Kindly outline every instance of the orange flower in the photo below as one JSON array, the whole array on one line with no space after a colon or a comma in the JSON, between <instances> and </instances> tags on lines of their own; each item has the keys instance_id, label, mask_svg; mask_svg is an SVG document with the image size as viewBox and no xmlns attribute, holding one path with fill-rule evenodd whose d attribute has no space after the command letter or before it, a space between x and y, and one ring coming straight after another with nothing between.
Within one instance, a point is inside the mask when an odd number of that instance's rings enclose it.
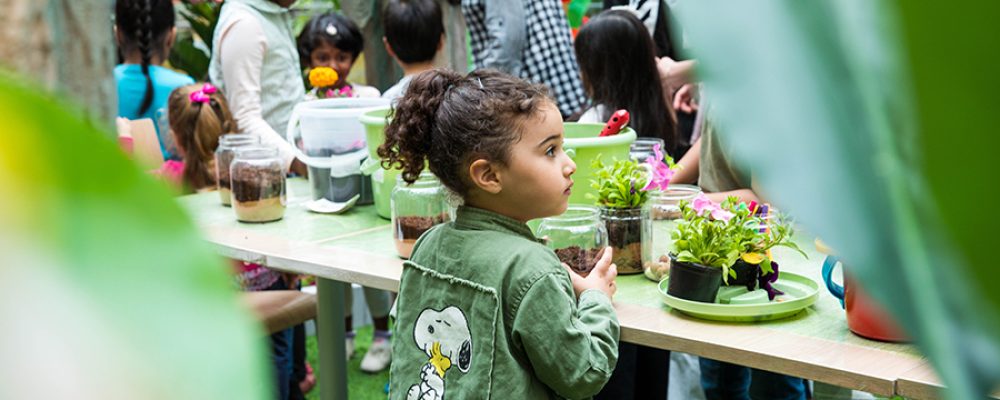
<instances>
[{"instance_id":1,"label":"orange flower","mask_svg":"<svg viewBox=\"0 0 1000 400\"><path fill-rule=\"evenodd\" d=\"M318 88L333 86L339 79L337 72L333 69L328 67L317 67L309 71L309 81L312 86Z\"/></svg>"}]
</instances>

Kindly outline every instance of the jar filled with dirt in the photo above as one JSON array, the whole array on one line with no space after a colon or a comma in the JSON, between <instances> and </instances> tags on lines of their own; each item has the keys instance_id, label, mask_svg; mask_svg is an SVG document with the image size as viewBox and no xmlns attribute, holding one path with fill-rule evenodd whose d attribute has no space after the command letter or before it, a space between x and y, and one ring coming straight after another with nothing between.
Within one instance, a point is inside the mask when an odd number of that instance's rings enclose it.
<instances>
[{"instance_id":1,"label":"jar filled with dirt","mask_svg":"<svg viewBox=\"0 0 1000 400\"><path fill-rule=\"evenodd\" d=\"M568 265L573 271L582 276L587 276L595 266L608 244L608 235L604 224L601 220L599 210L594 207L572 205L562 215L543 219L538 228L537 235L542 238L546 239L546 245L555 252L560 261Z\"/></svg>"},{"instance_id":2,"label":"jar filled with dirt","mask_svg":"<svg viewBox=\"0 0 1000 400\"><path fill-rule=\"evenodd\" d=\"M652 221L650 217L649 207L623 209L600 207L601 218L607 230L609 246L613 249L613 261L617 266L619 274L634 274L644 272L644 265L652 260Z\"/></svg>"},{"instance_id":3,"label":"jar filled with dirt","mask_svg":"<svg viewBox=\"0 0 1000 400\"><path fill-rule=\"evenodd\" d=\"M235 152L237 148L259 145L260 141L259 136L248 134L226 134L220 138L218 147L215 152L215 160L217 183L216 187L220 197L221 203L225 206L231 206L231 191L230 168L232 162L235 157Z\"/></svg>"},{"instance_id":4,"label":"jar filled with dirt","mask_svg":"<svg viewBox=\"0 0 1000 400\"><path fill-rule=\"evenodd\" d=\"M678 184L672 184L668 186L667 190L659 192L653 195L650 200L651 215L654 220L674 220L682 217L679 205L681 201L686 201L690 202L702 192L700 188L694 185Z\"/></svg>"},{"instance_id":5,"label":"jar filled with dirt","mask_svg":"<svg viewBox=\"0 0 1000 400\"><path fill-rule=\"evenodd\" d=\"M397 184L390 196L391 214L391 223L393 227L393 237L399 257L406 259L410 257L415 243L420 236L434 226L452 220L451 208L448 204L445 189L438 179L428 171L424 171L413 184L408 184L403 180L401 174L397 179Z\"/></svg>"},{"instance_id":6,"label":"jar filled with dirt","mask_svg":"<svg viewBox=\"0 0 1000 400\"><path fill-rule=\"evenodd\" d=\"M286 206L286 178L284 169L276 148L262 147L244 147L237 150L230 169L232 197L232 206L239 221L248 222L266 222L279 220L283 217Z\"/></svg>"}]
</instances>

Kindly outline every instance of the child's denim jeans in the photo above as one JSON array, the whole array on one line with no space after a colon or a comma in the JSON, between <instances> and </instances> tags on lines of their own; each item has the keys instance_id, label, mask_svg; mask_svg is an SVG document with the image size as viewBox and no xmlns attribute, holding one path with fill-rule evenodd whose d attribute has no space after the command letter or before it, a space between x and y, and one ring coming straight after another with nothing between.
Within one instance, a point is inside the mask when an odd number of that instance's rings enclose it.
<instances>
[{"instance_id":1,"label":"child's denim jeans","mask_svg":"<svg viewBox=\"0 0 1000 400\"><path fill-rule=\"evenodd\" d=\"M717 361L701 357L700 361L701 373L701 381L707 400L806 400L806 383L804 379Z\"/></svg>"}]
</instances>

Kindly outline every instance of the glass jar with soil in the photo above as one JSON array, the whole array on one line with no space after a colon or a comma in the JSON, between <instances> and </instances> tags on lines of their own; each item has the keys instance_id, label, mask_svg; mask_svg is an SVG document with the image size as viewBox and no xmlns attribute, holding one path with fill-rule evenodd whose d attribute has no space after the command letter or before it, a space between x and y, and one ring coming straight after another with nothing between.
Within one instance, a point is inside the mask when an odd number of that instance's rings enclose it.
<instances>
[{"instance_id":1,"label":"glass jar with soil","mask_svg":"<svg viewBox=\"0 0 1000 400\"><path fill-rule=\"evenodd\" d=\"M702 190L698 187L693 185L679 184L670 184L666 191L661 191L653 195L650 200L651 215L653 220L674 220L682 217L679 205L680 201L686 201L691 202Z\"/></svg>"},{"instance_id":2,"label":"glass jar with soil","mask_svg":"<svg viewBox=\"0 0 1000 400\"><path fill-rule=\"evenodd\" d=\"M547 239L547 246L553 249L560 261L567 264L573 271L582 276L587 276L593 268L608 244L608 235L597 208L585 206L571 206L562 215L543 219L538 228L537 236Z\"/></svg>"},{"instance_id":3,"label":"glass jar with soil","mask_svg":"<svg viewBox=\"0 0 1000 400\"><path fill-rule=\"evenodd\" d=\"M408 184L403 180L401 175L397 177L397 184L390 196L391 218L391 223L393 227L393 237L398 255L406 260L410 257L415 243L422 234L438 224L452 220L451 209L447 201L445 189L437 178L428 171L424 171L413 184Z\"/></svg>"},{"instance_id":4,"label":"glass jar with soil","mask_svg":"<svg viewBox=\"0 0 1000 400\"><path fill-rule=\"evenodd\" d=\"M248 222L268 222L282 219L286 206L286 178L284 169L276 148L262 147L244 147L237 150L235 158L232 163L230 169L232 197L232 206L239 221Z\"/></svg>"},{"instance_id":5,"label":"glass jar with soil","mask_svg":"<svg viewBox=\"0 0 1000 400\"><path fill-rule=\"evenodd\" d=\"M260 140L259 136L248 134L226 134L220 138L218 147L215 152L215 162L217 183L216 187L219 193L221 203L225 206L231 206L231 189L230 170L231 164L235 156L236 149L243 147L258 145L260 144Z\"/></svg>"},{"instance_id":6,"label":"glass jar with soil","mask_svg":"<svg viewBox=\"0 0 1000 400\"><path fill-rule=\"evenodd\" d=\"M637 208L623 209L600 207L601 218L605 225L608 235L608 242L613 251L613 261L617 266L618 274L629 274L642 273L646 264L652 262L652 221L649 214L648 206Z\"/></svg>"}]
</instances>

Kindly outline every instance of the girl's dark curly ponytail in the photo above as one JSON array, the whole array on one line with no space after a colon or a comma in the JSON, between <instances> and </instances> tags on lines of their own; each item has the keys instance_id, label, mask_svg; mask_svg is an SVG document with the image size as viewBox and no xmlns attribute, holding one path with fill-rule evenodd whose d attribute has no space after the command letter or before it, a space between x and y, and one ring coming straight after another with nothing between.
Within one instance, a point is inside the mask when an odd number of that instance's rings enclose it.
<instances>
[{"instance_id":1,"label":"girl's dark curly ponytail","mask_svg":"<svg viewBox=\"0 0 1000 400\"><path fill-rule=\"evenodd\" d=\"M411 80L407 90L408 95L402 98L390 114L392 121L385 130L386 141L378 150L378 154L383 160L383 166L387 168L397 167L402 170L403 180L412 183L417 179L431 150L432 135L438 110L448 90L463 78L455 72L444 70L436 70L419 75Z\"/></svg>"},{"instance_id":2,"label":"girl's dark curly ponytail","mask_svg":"<svg viewBox=\"0 0 1000 400\"><path fill-rule=\"evenodd\" d=\"M489 70L477 70L465 76L446 70L439 69L422 73L414 77L390 115L392 120L385 129L386 141L377 149L384 168L401 168L403 180L411 183L415 181L426 164L445 186L461 196L470 190L466 167L475 159L483 159L505 165L509 157L511 145L519 140L523 123L538 112L545 102L552 102L544 86L533 84L500 72Z\"/></svg>"}]
</instances>

